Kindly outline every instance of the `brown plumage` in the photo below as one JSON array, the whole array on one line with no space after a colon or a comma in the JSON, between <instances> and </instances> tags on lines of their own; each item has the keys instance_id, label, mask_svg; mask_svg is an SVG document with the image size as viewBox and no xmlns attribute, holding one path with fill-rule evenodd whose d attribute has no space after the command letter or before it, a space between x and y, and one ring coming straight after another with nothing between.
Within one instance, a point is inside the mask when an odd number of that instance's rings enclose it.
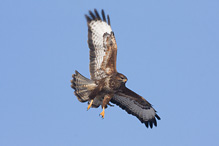
<instances>
[{"instance_id":1,"label":"brown plumage","mask_svg":"<svg viewBox=\"0 0 219 146\"><path fill-rule=\"evenodd\" d=\"M151 104L142 97L129 89L124 85L127 81L127 77L122 74L117 72L116 66L117 50L117 46L115 37L110 25L110 19L108 14L107 17L107 21L104 11L101 12L102 18L99 14L95 8L94 13L89 10L89 15L85 15L87 21L88 29L88 45L90 49L90 73L91 79L88 79L80 74L79 72L75 71L75 74L73 74L71 82L72 83L71 87L75 90L75 94L80 102L89 102L88 110L91 107L98 108L101 104L103 111L99 114L104 118L105 114L104 109L107 108L107 105L112 105L108 102L111 102L117 105L131 114L135 116L143 123L147 126L153 127L153 125L157 126L157 122L156 119L160 120L160 117L156 113L155 109L151 105Z\"/></svg>"}]
</instances>

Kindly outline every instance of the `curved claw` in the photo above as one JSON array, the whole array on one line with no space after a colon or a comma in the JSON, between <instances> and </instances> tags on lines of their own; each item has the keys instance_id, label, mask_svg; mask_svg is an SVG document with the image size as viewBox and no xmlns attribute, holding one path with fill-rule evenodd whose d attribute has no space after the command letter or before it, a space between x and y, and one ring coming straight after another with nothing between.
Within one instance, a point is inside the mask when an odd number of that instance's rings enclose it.
<instances>
[{"instance_id":1,"label":"curved claw","mask_svg":"<svg viewBox=\"0 0 219 146\"><path fill-rule=\"evenodd\" d=\"M103 110L100 114L102 117L103 119L105 115L105 109L104 111L105 108L103 106Z\"/></svg>"}]
</instances>

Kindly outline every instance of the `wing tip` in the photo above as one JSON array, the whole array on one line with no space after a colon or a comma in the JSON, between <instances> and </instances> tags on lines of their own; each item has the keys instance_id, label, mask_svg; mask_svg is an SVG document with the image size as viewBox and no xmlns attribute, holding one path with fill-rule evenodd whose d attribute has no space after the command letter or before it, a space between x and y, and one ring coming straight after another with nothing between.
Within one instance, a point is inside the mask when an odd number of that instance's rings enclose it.
<instances>
[{"instance_id":1,"label":"wing tip","mask_svg":"<svg viewBox=\"0 0 219 146\"><path fill-rule=\"evenodd\" d=\"M87 15L85 15L85 17L88 23L90 23L92 21L90 17Z\"/></svg>"},{"instance_id":2,"label":"wing tip","mask_svg":"<svg viewBox=\"0 0 219 146\"><path fill-rule=\"evenodd\" d=\"M106 22L106 19L104 10L102 8L101 12L102 16L104 22Z\"/></svg>"},{"instance_id":3,"label":"wing tip","mask_svg":"<svg viewBox=\"0 0 219 146\"><path fill-rule=\"evenodd\" d=\"M145 125L148 129L150 127L152 130L153 126L157 127L157 122L155 118L152 119L144 122Z\"/></svg>"},{"instance_id":4,"label":"wing tip","mask_svg":"<svg viewBox=\"0 0 219 146\"><path fill-rule=\"evenodd\" d=\"M86 13L85 17L88 23L89 23L94 20L100 20L106 22L107 22L107 24L111 26L110 18L108 14L107 16L107 18L103 9L101 11L102 19L100 16L96 8L95 8L93 12L90 10L88 11L89 15L89 17Z\"/></svg>"},{"instance_id":5,"label":"wing tip","mask_svg":"<svg viewBox=\"0 0 219 146\"><path fill-rule=\"evenodd\" d=\"M107 16L108 24L109 25L111 26L110 18L108 14Z\"/></svg>"},{"instance_id":6,"label":"wing tip","mask_svg":"<svg viewBox=\"0 0 219 146\"><path fill-rule=\"evenodd\" d=\"M155 113L155 117L149 120L144 122L146 127L148 128L150 125L151 130L153 128L153 124L156 128L157 126L157 120L161 120L161 118L156 114Z\"/></svg>"},{"instance_id":7,"label":"wing tip","mask_svg":"<svg viewBox=\"0 0 219 146\"><path fill-rule=\"evenodd\" d=\"M97 10L98 9L94 9L94 13L96 14L96 18L97 20L101 20L101 18Z\"/></svg>"},{"instance_id":8,"label":"wing tip","mask_svg":"<svg viewBox=\"0 0 219 146\"><path fill-rule=\"evenodd\" d=\"M155 116L158 120L162 120L161 119L156 113Z\"/></svg>"}]
</instances>

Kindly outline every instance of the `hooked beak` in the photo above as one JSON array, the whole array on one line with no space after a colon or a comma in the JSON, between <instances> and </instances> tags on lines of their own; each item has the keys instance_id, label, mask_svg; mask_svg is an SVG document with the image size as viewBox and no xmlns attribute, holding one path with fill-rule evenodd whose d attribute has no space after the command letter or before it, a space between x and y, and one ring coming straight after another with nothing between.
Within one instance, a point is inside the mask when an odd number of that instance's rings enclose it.
<instances>
[{"instance_id":1,"label":"hooked beak","mask_svg":"<svg viewBox=\"0 0 219 146\"><path fill-rule=\"evenodd\" d=\"M127 83L127 79L123 79L124 84L126 81Z\"/></svg>"}]
</instances>

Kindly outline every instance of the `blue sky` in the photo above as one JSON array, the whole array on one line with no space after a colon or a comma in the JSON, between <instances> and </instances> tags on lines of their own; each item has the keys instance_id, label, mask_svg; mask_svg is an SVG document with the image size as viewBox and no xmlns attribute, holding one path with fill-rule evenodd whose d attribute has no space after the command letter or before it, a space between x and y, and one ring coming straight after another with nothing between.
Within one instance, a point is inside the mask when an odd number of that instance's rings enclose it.
<instances>
[{"instance_id":1,"label":"blue sky","mask_svg":"<svg viewBox=\"0 0 219 146\"><path fill-rule=\"evenodd\" d=\"M106 1L95 0L91 1L87 0L80 1L68 0L59 1L49 0L22 0L18 1L0 0L0 68L0 146L51 146L69 145L80 146L87 145L105 146L114 145L138 145L169 146L218 145L219 127L219 116L218 112L219 94L219 2L215 0L202 0L192 1L188 0L178 1L170 0L164 1L160 0L154 1L120 1L116 0ZM117 66L119 71L128 77L127 87L141 95L154 105L161 119L158 123L158 128L148 129L135 118L118 107L107 108L104 121L99 116L100 108L86 111L87 104L80 103L74 95L70 85L71 75L77 70L89 78L89 51L87 43L87 27L84 14L95 8L99 10L104 9L106 13L110 14L112 27L115 33L118 47Z\"/></svg>"}]
</instances>

